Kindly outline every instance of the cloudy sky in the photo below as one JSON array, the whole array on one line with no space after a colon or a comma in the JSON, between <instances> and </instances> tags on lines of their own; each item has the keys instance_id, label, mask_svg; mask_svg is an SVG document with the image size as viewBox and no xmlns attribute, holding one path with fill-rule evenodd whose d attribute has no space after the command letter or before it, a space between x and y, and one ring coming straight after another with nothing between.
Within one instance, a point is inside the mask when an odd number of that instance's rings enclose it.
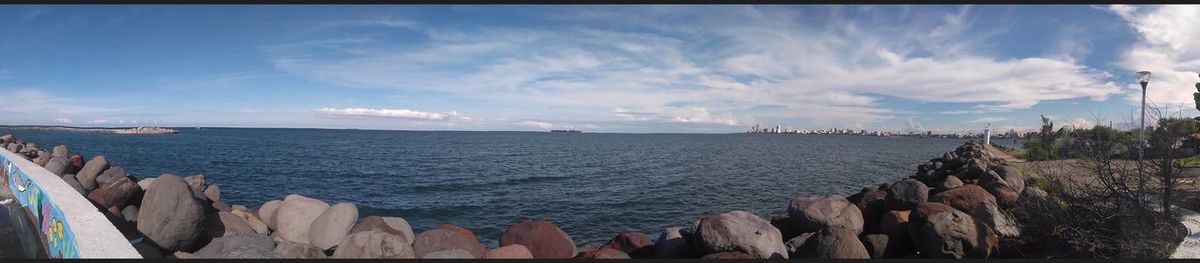
<instances>
[{"instance_id":1,"label":"cloudy sky","mask_svg":"<svg viewBox=\"0 0 1200 263\"><path fill-rule=\"evenodd\" d=\"M1120 124L1134 116L1141 96L1132 72L1151 70L1150 103L1189 116L1197 115L1191 96L1200 66L1200 6L328 6L4 6L0 8L0 123L87 126L201 126L349 128L425 130L520 130L579 129L598 132L740 132L755 124L805 129L842 128L890 130L976 131L988 123L1001 129L1038 127L1041 113L1053 116L1059 122L1086 126L1094 117Z\"/></svg>"}]
</instances>

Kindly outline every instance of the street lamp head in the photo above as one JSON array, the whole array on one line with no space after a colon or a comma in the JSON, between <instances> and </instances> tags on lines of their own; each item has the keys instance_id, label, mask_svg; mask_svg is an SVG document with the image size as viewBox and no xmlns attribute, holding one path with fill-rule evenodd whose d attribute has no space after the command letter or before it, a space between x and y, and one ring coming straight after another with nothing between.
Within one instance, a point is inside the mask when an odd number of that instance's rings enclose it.
<instances>
[{"instance_id":1,"label":"street lamp head","mask_svg":"<svg viewBox=\"0 0 1200 263\"><path fill-rule=\"evenodd\" d=\"M1147 71L1140 71L1136 73L1137 81L1143 85L1146 85L1149 81L1151 76L1151 72Z\"/></svg>"}]
</instances>

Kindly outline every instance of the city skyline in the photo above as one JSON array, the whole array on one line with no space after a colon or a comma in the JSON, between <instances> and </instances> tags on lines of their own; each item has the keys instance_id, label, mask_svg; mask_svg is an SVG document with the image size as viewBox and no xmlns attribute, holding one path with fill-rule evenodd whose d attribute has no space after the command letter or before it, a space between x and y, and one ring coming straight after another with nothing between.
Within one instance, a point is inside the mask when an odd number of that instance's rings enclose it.
<instances>
[{"instance_id":1,"label":"city skyline","mask_svg":"<svg viewBox=\"0 0 1200 263\"><path fill-rule=\"evenodd\" d=\"M1041 115L1051 116L1058 126L1091 126L1094 114L1129 130L1128 118L1135 116L1141 94L1132 72L1153 71L1147 97L1153 105L1196 116L1191 96L1200 66L1200 7L1196 6L454 6L214 6L124 5L120 6L2 6L0 14L0 89L21 103L0 103L0 122L13 125L332 128L407 130L497 130L540 131L574 129L590 132L739 133L758 123L808 130L835 128L887 131L980 132L988 122L998 131L1038 129Z\"/></svg>"}]
</instances>

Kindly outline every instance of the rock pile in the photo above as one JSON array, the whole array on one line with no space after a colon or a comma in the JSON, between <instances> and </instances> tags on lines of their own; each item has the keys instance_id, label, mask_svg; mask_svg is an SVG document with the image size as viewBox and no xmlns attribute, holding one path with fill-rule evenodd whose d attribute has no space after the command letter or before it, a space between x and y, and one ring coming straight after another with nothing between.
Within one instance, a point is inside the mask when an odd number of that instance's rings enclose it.
<instances>
[{"instance_id":1,"label":"rock pile","mask_svg":"<svg viewBox=\"0 0 1200 263\"><path fill-rule=\"evenodd\" d=\"M87 160L70 152L66 146L56 146L50 152L6 134L0 137L0 148L22 155L52 171L96 205L145 257L192 258L518 258L530 259L675 258L738 258L761 259L814 258L857 259L880 258L985 258L994 254L1005 239L1017 239L1020 235L1017 225L1004 210L1024 197L1046 195L1037 188L1026 188L1020 171L989 155L979 143L970 142L918 166L915 176L867 188L848 197L836 196L796 197L787 205L787 213L768 220L744 211L708 214L689 226L667 228L655 240L636 232L619 233L607 242L578 247L570 236L552 222L543 220L523 221L510 226L499 236L499 247L490 249L481 244L471 230L446 223L416 234L404 218L365 216L361 220L356 206L347 202L334 204L295 194L267 202L255 208L225 203L221 198L219 185L207 183L203 174L184 177L168 174L139 180L99 155Z\"/></svg>"}]
</instances>

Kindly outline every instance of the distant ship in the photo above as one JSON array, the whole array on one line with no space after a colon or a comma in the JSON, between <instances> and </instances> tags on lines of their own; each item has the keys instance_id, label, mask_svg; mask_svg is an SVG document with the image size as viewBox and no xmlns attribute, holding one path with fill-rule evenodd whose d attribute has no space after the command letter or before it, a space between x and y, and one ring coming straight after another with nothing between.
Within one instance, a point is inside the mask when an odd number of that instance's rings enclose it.
<instances>
[{"instance_id":1,"label":"distant ship","mask_svg":"<svg viewBox=\"0 0 1200 263\"><path fill-rule=\"evenodd\" d=\"M551 130L551 132L556 133L580 133L583 131L575 130Z\"/></svg>"}]
</instances>

